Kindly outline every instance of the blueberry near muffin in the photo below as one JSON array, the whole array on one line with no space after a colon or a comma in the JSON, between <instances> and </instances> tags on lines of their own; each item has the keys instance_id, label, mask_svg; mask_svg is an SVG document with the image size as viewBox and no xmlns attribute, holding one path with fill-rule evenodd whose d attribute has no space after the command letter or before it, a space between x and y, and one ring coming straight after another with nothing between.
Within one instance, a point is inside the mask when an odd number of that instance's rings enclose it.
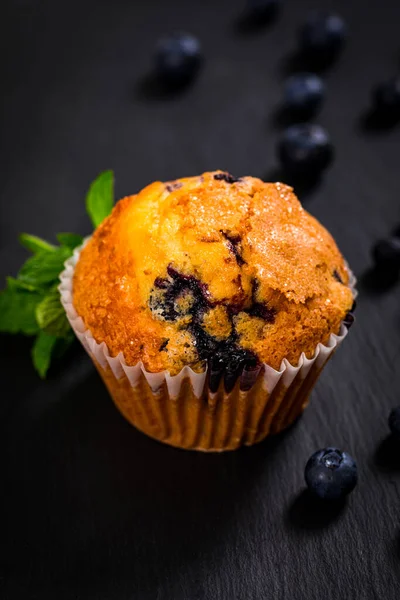
<instances>
[{"instance_id":1,"label":"blueberry near muffin","mask_svg":"<svg viewBox=\"0 0 400 600\"><path fill-rule=\"evenodd\" d=\"M236 178L225 172L214 172L166 183L155 182L136 195L122 199L75 259L75 266L71 275L72 324L81 337L87 335L86 344L116 403L126 417L141 430L156 438L176 446L209 450L222 450L257 442L268 434L286 427L302 411L318 373L347 330L343 323L352 321L350 314L354 300L349 271L333 239L323 226L303 209L290 187L249 177Z\"/></svg>"}]
</instances>

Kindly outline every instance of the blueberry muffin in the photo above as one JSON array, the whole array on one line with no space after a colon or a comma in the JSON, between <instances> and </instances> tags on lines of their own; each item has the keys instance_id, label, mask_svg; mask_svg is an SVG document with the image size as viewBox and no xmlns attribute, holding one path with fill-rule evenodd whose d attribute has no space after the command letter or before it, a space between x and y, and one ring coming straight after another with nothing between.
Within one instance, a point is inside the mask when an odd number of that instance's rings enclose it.
<instances>
[{"instance_id":1,"label":"blueberry muffin","mask_svg":"<svg viewBox=\"0 0 400 600\"><path fill-rule=\"evenodd\" d=\"M155 182L136 195L121 199L81 252L74 269L72 301L74 310L96 345L106 349L107 364L97 365L116 403L126 417L141 430L156 438L176 446L209 450L221 450L254 443L288 425L302 410L321 367L333 350L350 323L354 297L346 264L333 239L321 224L303 209L290 187L279 183L265 183L253 177L235 178L226 172L213 172L165 183ZM118 357L121 367L112 369L113 364L110 357Z\"/></svg>"}]
</instances>

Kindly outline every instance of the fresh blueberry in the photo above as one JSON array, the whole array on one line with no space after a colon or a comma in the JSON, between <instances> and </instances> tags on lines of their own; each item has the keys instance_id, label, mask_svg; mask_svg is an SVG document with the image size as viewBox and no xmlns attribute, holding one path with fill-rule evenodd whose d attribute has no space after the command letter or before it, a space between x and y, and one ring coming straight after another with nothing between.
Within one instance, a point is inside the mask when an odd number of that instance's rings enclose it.
<instances>
[{"instance_id":1,"label":"fresh blueberry","mask_svg":"<svg viewBox=\"0 0 400 600\"><path fill-rule=\"evenodd\" d=\"M394 436L400 440L400 406L398 406L391 411L388 421L389 427L393 435Z\"/></svg>"},{"instance_id":2,"label":"fresh blueberry","mask_svg":"<svg viewBox=\"0 0 400 600\"><path fill-rule=\"evenodd\" d=\"M385 270L392 271L400 270L400 238L394 237L388 238L390 239L378 241L373 248L373 256L376 266Z\"/></svg>"},{"instance_id":3,"label":"fresh blueberry","mask_svg":"<svg viewBox=\"0 0 400 600\"><path fill-rule=\"evenodd\" d=\"M304 124L292 125L284 131L278 146L278 154L284 168L291 172L301 175L317 174L328 166L333 158L333 147L329 135L324 128L318 125Z\"/></svg>"},{"instance_id":4,"label":"fresh blueberry","mask_svg":"<svg viewBox=\"0 0 400 600\"><path fill-rule=\"evenodd\" d=\"M247 19L253 21L266 22L273 18L277 13L282 3L281 0L247 0L246 10L245 12Z\"/></svg>"},{"instance_id":5,"label":"fresh blueberry","mask_svg":"<svg viewBox=\"0 0 400 600\"><path fill-rule=\"evenodd\" d=\"M345 40L347 32L346 24L340 16L336 14L325 14L316 12L310 15L302 29L300 35L300 44L303 51L308 54L321 54L325 56L334 56L341 48Z\"/></svg>"},{"instance_id":6,"label":"fresh blueberry","mask_svg":"<svg viewBox=\"0 0 400 600\"><path fill-rule=\"evenodd\" d=\"M166 83L177 84L186 83L194 77L200 67L202 59L201 47L197 38L192 35L183 33L178 33L162 39L158 43L156 50L155 61L156 72L160 79Z\"/></svg>"},{"instance_id":7,"label":"fresh blueberry","mask_svg":"<svg viewBox=\"0 0 400 600\"><path fill-rule=\"evenodd\" d=\"M374 106L377 111L383 115L396 116L400 116L400 77L398 77L378 85L374 88L373 93Z\"/></svg>"},{"instance_id":8,"label":"fresh blueberry","mask_svg":"<svg viewBox=\"0 0 400 600\"><path fill-rule=\"evenodd\" d=\"M357 483L358 477L357 465L354 460L349 454L338 449L329 447L318 451L311 456L306 465L305 470L305 480L308 487L315 495L322 499L331 500L337 500L342 499L353 490Z\"/></svg>"},{"instance_id":9,"label":"fresh blueberry","mask_svg":"<svg viewBox=\"0 0 400 600\"><path fill-rule=\"evenodd\" d=\"M317 75L310 73L297 74L292 76L286 81L284 91L284 104L286 109L300 113L315 114L322 104L325 93L325 89L323 81Z\"/></svg>"}]
</instances>

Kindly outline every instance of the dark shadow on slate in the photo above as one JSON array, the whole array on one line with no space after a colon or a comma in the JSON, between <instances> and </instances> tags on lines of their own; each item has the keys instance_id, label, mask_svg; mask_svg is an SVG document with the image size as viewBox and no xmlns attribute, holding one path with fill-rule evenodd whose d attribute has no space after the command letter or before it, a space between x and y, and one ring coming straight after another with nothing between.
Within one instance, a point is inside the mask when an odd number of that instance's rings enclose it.
<instances>
[{"instance_id":1,"label":"dark shadow on slate","mask_svg":"<svg viewBox=\"0 0 400 600\"><path fill-rule=\"evenodd\" d=\"M400 223L398 223L392 231L391 234L392 236L400 238Z\"/></svg>"},{"instance_id":2,"label":"dark shadow on slate","mask_svg":"<svg viewBox=\"0 0 400 600\"><path fill-rule=\"evenodd\" d=\"M55 356L47 375L46 380L56 379L68 370L73 368L77 361L85 360L90 361L90 359L82 346L77 339L74 339L69 348L62 354L58 356Z\"/></svg>"},{"instance_id":3,"label":"dark shadow on slate","mask_svg":"<svg viewBox=\"0 0 400 600\"><path fill-rule=\"evenodd\" d=\"M36 420L26 424L21 444L17 443L7 461L0 460L4 483L9 491L3 502L0 524L7 553L0 557L8 579L18 580L19 574L30 567L32 588L41 584L42 568L46 564L46 584L52 586L79 580L81 586L92 586L93 572L98 573L98 584L115 577L134 581L137 588L151 581L156 585L199 554L223 545L226 533L232 530L238 505L244 510L251 504L252 490L262 476L263 484L273 466L274 454L285 434L275 436L258 445L233 452L207 454L176 449L152 440L132 427L115 409L99 376L93 370L84 382L64 391L59 398L50 398ZM29 496L29 512L25 509Z\"/></svg>"},{"instance_id":4,"label":"dark shadow on slate","mask_svg":"<svg viewBox=\"0 0 400 600\"><path fill-rule=\"evenodd\" d=\"M301 201L308 199L317 189L322 180L320 175L301 176L293 174L282 168L273 168L261 177L265 182L281 182L291 186L299 197Z\"/></svg>"},{"instance_id":5,"label":"dark shadow on slate","mask_svg":"<svg viewBox=\"0 0 400 600\"><path fill-rule=\"evenodd\" d=\"M22 370L25 374L31 364L31 358L30 353L33 341L33 338L20 335L11 335L2 333L0 337L0 354L4 369L4 373L8 373L16 376L17 380L22 381L22 378L18 377Z\"/></svg>"},{"instance_id":6,"label":"dark shadow on slate","mask_svg":"<svg viewBox=\"0 0 400 600\"><path fill-rule=\"evenodd\" d=\"M394 537L387 541L387 547L388 559L392 564L393 568L399 568L400 564L400 530L396 529Z\"/></svg>"},{"instance_id":7,"label":"dark shadow on slate","mask_svg":"<svg viewBox=\"0 0 400 600\"><path fill-rule=\"evenodd\" d=\"M248 36L265 32L268 29L274 24L278 16L279 8L276 9L269 15L262 18L257 18L245 13L239 16L234 23L234 32L239 35L244 36Z\"/></svg>"},{"instance_id":8,"label":"dark shadow on slate","mask_svg":"<svg viewBox=\"0 0 400 600\"><path fill-rule=\"evenodd\" d=\"M397 126L400 122L400 116L392 115L389 113L384 113L371 109L370 109L361 115L357 123L357 130L369 134L383 134Z\"/></svg>"},{"instance_id":9,"label":"dark shadow on slate","mask_svg":"<svg viewBox=\"0 0 400 600\"><path fill-rule=\"evenodd\" d=\"M323 501L315 497L306 489L301 492L290 505L286 515L286 523L290 529L301 530L307 530L312 531L326 528L338 520L341 516L346 505L346 500L334 502Z\"/></svg>"},{"instance_id":10,"label":"dark shadow on slate","mask_svg":"<svg viewBox=\"0 0 400 600\"><path fill-rule=\"evenodd\" d=\"M397 440L394 436L390 435L382 441L376 450L374 457L374 461L380 470L388 472L400 472L400 440Z\"/></svg>"},{"instance_id":11,"label":"dark shadow on slate","mask_svg":"<svg viewBox=\"0 0 400 600\"><path fill-rule=\"evenodd\" d=\"M190 88L194 81L195 77L182 81L181 83L169 84L163 81L154 73L149 73L137 82L134 87L134 93L135 97L144 102L151 101L157 101L172 100L183 95Z\"/></svg>"},{"instance_id":12,"label":"dark shadow on slate","mask_svg":"<svg viewBox=\"0 0 400 600\"><path fill-rule=\"evenodd\" d=\"M398 283L399 279L399 274L394 271L387 271L373 266L359 277L359 287L361 291L372 294L379 294L384 293Z\"/></svg>"},{"instance_id":13,"label":"dark shadow on slate","mask_svg":"<svg viewBox=\"0 0 400 600\"><path fill-rule=\"evenodd\" d=\"M315 114L301 112L290 110L283 106L276 108L269 117L269 124L274 128L280 130L295 124L300 123L308 122L315 118Z\"/></svg>"},{"instance_id":14,"label":"dark shadow on slate","mask_svg":"<svg viewBox=\"0 0 400 600\"><path fill-rule=\"evenodd\" d=\"M321 53L316 53L312 55L298 51L294 51L283 59L278 66L278 72L281 77L285 78L292 74L302 72L311 72L319 74L323 74L327 71L334 65L338 58L336 55L325 55Z\"/></svg>"},{"instance_id":15,"label":"dark shadow on slate","mask_svg":"<svg viewBox=\"0 0 400 600\"><path fill-rule=\"evenodd\" d=\"M400 531L398 531L397 536L395 540L394 547L395 554L398 560L400 561Z\"/></svg>"},{"instance_id":16,"label":"dark shadow on slate","mask_svg":"<svg viewBox=\"0 0 400 600\"><path fill-rule=\"evenodd\" d=\"M8 423L7 418L29 392L40 384L40 380L32 367L31 350L34 339L19 335L12 335L0 334L0 353L3 371L3 386L1 395L0 410L0 438L2 427L6 427Z\"/></svg>"}]
</instances>

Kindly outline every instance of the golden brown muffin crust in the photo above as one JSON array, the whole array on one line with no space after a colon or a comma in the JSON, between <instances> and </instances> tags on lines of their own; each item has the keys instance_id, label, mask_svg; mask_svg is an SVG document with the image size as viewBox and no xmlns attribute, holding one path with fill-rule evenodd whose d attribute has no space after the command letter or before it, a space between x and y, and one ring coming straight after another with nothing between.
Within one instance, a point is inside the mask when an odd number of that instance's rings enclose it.
<instances>
[{"instance_id":1,"label":"golden brown muffin crust","mask_svg":"<svg viewBox=\"0 0 400 600\"><path fill-rule=\"evenodd\" d=\"M310 358L319 342L326 342L330 334L338 332L342 321L354 302L348 284L349 276L343 259L333 239L321 224L303 209L290 187L279 183L266 183L248 176L237 180L221 171L165 183L154 182L135 196L127 197L117 203L112 213L96 231L82 252L75 271L73 299L76 310L99 343L104 340L113 356L123 351L127 364L134 364L141 360L150 372L167 369L174 375L188 364L197 369L202 368L202 362L222 344L229 352L229 343L256 356L257 360L278 369L284 357L295 365L303 351Z\"/></svg>"}]
</instances>

